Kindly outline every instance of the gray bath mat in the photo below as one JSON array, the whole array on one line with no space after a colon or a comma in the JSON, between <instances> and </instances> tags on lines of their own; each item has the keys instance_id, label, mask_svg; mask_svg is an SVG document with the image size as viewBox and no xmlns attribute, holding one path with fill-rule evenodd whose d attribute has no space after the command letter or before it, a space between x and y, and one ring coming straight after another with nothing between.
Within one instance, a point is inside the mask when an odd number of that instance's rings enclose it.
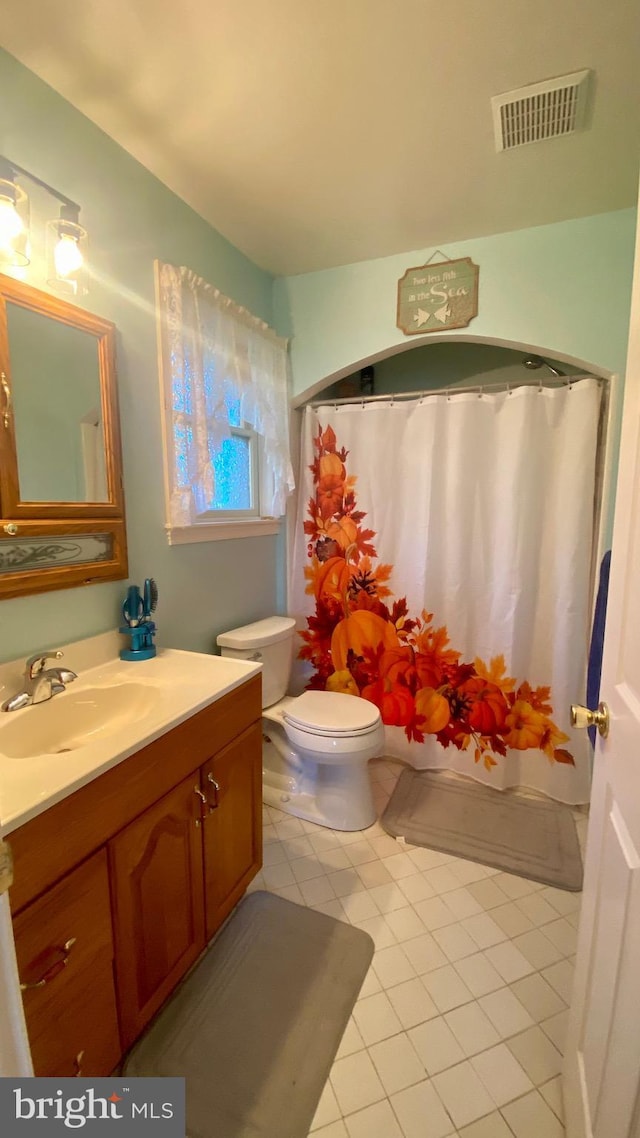
<instances>
[{"instance_id":1,"label":"gray bath mat","mask_svg":"<svg viewBox=\"0 0 640 1138\"><path fill-rule=\"evenodd\" d=\"M345 1028L373 954L373 940L364 931L265 892L255 892L246 897L208 951L131 1052L123 1072L132 1076L186 1076L187 1134L192 1138L305 1138Z\"/></svg>"},{"instance_id":2,"label":"gray bath mat","mask_svg":"<svg viewBox=\"0 0 640 1138\"><path fill-rule=\"evenodd\" d=\"M381 819L381 824L387 832L414 845L428 847L567 890L578 891L582 888L583 867L574 819L570 808L554 801L526 797L513 792L502 792L467 779L456 779L441 772L404 769Z\"/></svg>"}]
</instances>

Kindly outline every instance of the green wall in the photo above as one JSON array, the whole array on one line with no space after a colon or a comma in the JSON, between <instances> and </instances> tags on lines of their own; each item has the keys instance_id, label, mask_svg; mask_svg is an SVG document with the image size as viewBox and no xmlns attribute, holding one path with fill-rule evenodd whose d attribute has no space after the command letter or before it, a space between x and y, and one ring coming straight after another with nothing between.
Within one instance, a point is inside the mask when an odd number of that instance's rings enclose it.
<instances>
[{"instance_id":1,"label":"green wall","mask_svg":"<svg viewBox=\"0 0 640 1138\"><path fill-rule=\"evenodd\" d=\"M625 367L634 247L635 211L631 209L447 245L445 252L450 258L469 257L480 267L478 316L466 327L450 334L463 340L469 336L527 345L549 355L570 356L621 374ZM431 340L429 336L405 336L396 326L397 282L408 267L424 264L435 250L425 249L275 281L275 306L279 325L293 335L292 354L294 394L300 401L366 361Z\"/></svg>"},{"instance_id":2,"label":"green wall","mask_svg":"<svg viewBox=\"0 0 640 1138\"><path fill-rule=\"evenodd\" d=\"M84 116L8 54L0 50L0 153L39 176L82 205L82 220L90 234L90 260L97 277L83 303L90 310L113 321L117 327L117 360L131 580L140 583L146 575L156 576L160 592L158 610L159 642L169 646L208 651L219 630L281 610L284 604L284 544L282 538L268 537L169 547L164 534L163 480L155 317L153 259L187 265L257 315L273 324L271 276L260 270ZM104 631L118 625L125 581L0 601L0 659L6 660ZM37 254L27 282L46 288Z\"/></svg>"}]
</instances>

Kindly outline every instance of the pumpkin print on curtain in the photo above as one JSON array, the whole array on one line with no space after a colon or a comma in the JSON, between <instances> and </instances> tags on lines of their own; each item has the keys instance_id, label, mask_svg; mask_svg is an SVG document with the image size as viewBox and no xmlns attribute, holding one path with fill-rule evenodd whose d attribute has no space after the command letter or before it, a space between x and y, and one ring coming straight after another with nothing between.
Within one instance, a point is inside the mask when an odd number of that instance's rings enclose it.
<instances>
[{"instance_id":1,"label":"pumpkin print on curtain","mask_svg":"<svg viewBox=\"0 0 640 1138\"><path fill-rule=\"evenodd\" d=\"M307 686L361 697L375 703L387 728L387 751L420 766L448 766L500 786L523 784L553 792L532 770L537 763L566 769L558 798L579 801L586 791L570 781L576 766L576 745L584 760L584 742L564 728L549 678L543 673L544 661L532 659L533 673L518 674L509 656L509 645L490 654L474 650L466 630L473 629L473 614L461 617L462 608L476 604L482 595L473 589L474 544L486 559L486 543L496 541L499 534L468 540L468 589L460 588L459 567L452 567L453 623L464 633L464 643L455 643L449 615L416 598L396 594L397 565L378 558L379 538L359 497L359 474L353 451L363 458L369 475L375 467L376 440L367 437L370 423L384 451L378 452L381 483L368 485L369 500L396 495L396 509L385 504L376 511L395 526L394 513L406 515L406 526L416 525L415 541L403 542L411 560L414 547L423 551L424 519L411 516L411 484L402 484L403 475L414 480L414 498L418 498L416 478L430 483L429 496L437 495L438 480L443 480L443 495L450 495L456 480L447 469L436 470L437 455L427 445L407 460L410 435L405 426L428 403L439 401L437 434L454 403L459 401L463 413L475 408L461 396L450 399L435 397L408 405L329 408L306 412L314 424L307 432L306 478L310 492L305 501L298 548L304 543L304 576L307 611L299 657L310 669ZM464 542L454 531L468 525L476 534L492 511L481 500L471 514L461 503L458 520L450 515L445 533L429 532L424 554L428 562L433 543ZM577 592L587 598L591 535L589 524L582 526L582 582L577 582ZM467 471L458 489L469 500L482 491L482 478L474 489L473 454L469 454L458 469ZM596 380L587 409L593 422L590 466L592 499L599 390ZM557 407L541 419L553 434L558 431ZM497 636L483 632L484 645L500 636L501 620L491 597ZM582 660L577 672L585 665L588 624L586 608L583 615ZM380 433L382 409L396 416L391 428ZM512 411L514 404L504 396L489 418L495 428L496 409ZM508 609L522 589L511 585L502 602ZM535 613L533 598L524 599L522 614ZM536 526L544 523L544 504L535 509ZM515 526L524 526L521 512L514 510ZM549 592L538 569L538 590ZM528 763L514 770L518 755ZM517 566L510 566L505 574L510 580ZM500 432L493 431L491 442L495 447ZM539 464L539 451L533 462L534 474ZM450 443L457 436L446 428ZM516 655L524 658L521 642ZM532 407L538 412L544 398ZM459 756L452 765L447 756Z\"/></svg>"}]
</instances>

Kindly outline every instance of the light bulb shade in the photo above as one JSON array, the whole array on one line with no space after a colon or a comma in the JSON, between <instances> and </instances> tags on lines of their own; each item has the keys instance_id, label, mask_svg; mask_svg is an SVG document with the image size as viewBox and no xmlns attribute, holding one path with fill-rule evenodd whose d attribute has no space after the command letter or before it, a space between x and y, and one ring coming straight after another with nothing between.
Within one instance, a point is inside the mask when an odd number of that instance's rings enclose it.
<instances>
[{"instance_id":1,"label":"light bulb shade","mask_svg":"<svg viewBox=\"0 0 640 1138\"><path fill-rule=\"evenodd\" d=\"M87 246L87 231L76 222L63 217L48 221L46 226L47 246L47 282L56 290L72 296L78 296L87 292L86 268Z\"/></svg>"},{"instance_id":2,"label":"light bulb shade","mask_svg":"<svg viewBox=\"0 0 640 1138\"><path fill-rule=\"evenodd\" d=\"M12 180L0 177L0 266L24 266L30 264L29 225L29 200L25 191Z\"/></svg>"}]
</instances>

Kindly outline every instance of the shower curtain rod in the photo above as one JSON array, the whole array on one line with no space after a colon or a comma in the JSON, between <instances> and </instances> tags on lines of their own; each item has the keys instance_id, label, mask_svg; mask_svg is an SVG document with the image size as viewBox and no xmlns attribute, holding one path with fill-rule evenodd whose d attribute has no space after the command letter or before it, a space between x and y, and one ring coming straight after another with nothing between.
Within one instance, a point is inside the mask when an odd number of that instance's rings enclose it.
<instances>
[{"instance_id":1,"label":"shower curtain rod","mask_svg":"<svg viewBox=\"0 0 640 1138\"><path fill-rule=\"evenodd\" d=\"M560 378L546 377L544 383L540 380L534 383L529 383L525 381L512 383L505 381L492 384L483 384L461 387L447 387L368 396L354 396L336 399L328 397L308 402L305 406L313 408L324 406L334 406L369 403L383 401L393 402L397 400L416 399L431 395L452 394L465 394L508 391L524 386L537 388L567 386L571 387L572 383L584 378L594 378L601 384L605 382L602 377L584 375L564 376Z\"/></svg>"}]
</instances>

